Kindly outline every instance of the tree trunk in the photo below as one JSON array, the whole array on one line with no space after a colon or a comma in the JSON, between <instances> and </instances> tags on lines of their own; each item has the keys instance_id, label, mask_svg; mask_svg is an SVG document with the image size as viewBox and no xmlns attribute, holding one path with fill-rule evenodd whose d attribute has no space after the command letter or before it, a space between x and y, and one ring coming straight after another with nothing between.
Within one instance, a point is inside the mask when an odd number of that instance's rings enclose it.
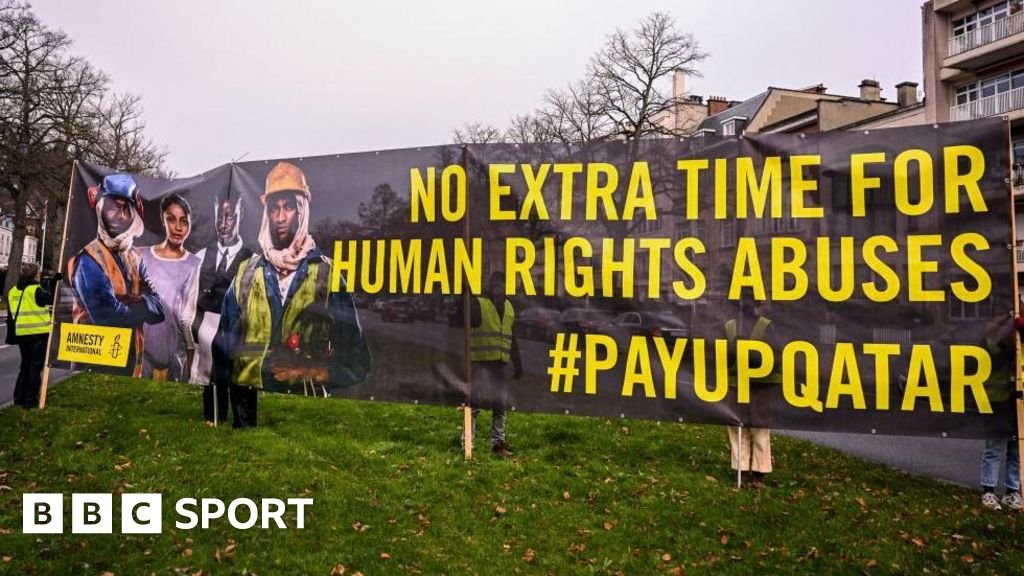
<instances>
[{"instance_id":1,"label":"tree trunk","mask_svg":"<svg viewBox=\"0 0 1024 576\"><path fill-rule=\"evenodd\" d=\"M4 295L8 294L11 288L16 285L19 279L24 250L24 240L27 234L27 218L26 211L29 194L26 190L21 190L15 199L14 217L14 225L10 255L7 273L5 277L3 291Z\"/></svg>"}]
</instances>

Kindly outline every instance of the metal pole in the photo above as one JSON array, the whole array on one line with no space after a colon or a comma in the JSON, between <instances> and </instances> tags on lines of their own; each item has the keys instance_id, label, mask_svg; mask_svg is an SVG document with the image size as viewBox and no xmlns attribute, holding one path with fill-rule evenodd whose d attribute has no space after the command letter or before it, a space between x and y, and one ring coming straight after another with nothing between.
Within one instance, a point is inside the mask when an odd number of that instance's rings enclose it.
<instances>
[{"instance_id":1,"label":"metal pole","mask_svg":"<svg viewBox=\"0 0 1024 576\"><path fill-rule=\"evenodd\" d=\"M473 458L473 445L472 394L472 376L470 334L472 328L471 323L470 308L471 300L468 286L464 286L462 297L463 304L464 350L464 380L466 384L466 403L463 413L463 441L464 457L467 461ZM463 234L468 244L470 233L469 219L470 211L470 199L468 189L469 182L468 157L468 148L464 143L462 149L461 164L466 175L465 206L465 213L463 217Z\"/></svg>"}]
</instances>

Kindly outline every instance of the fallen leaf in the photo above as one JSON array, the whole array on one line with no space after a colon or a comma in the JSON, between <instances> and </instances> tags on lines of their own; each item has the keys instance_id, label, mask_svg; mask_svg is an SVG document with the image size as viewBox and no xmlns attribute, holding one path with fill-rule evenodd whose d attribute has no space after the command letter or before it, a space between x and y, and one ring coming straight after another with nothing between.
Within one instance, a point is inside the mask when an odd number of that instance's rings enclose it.
<instances>
[{"instance_id":1,"label":"fallen leaf","mask_svg":"<svg viewBox=\"0 0 1024 576\"><path fill-rule=\"evenodd\" d=\"M729 541L729 535L727 534L722 534L720 537L720 543L723 545L727 545Z\"/></svg>"},{"instance_id":2,"label":"fallen leaf","mask_svg":"<svg viewBox=\"0 0 1024 576\"><path fill-rule=\"evenodd\" d=\"M380 554L380 558L383 559L389 559L392 557L387 553L383 552Z\"/></svg>"},{"instance_id":3,"label":"fallen leaf","mask_svg":"<svg viewBox=\"0 0 1024 576\"><path fill-rule=\"evenodd\" d=\"M527 548L524 553L523 558L526 562L531 563L535 560L535 553L532 548Z\"/></svg>"},{"instance_id":4,"label":"fallen leaf","mask_svg":"<svg viewBox=\"0 0 1024 576\"><path fill-rule=\"evenodd\" d=\"M330 576L343 576L346 571L346 566L340 564L335 565L330 574Z\"/></svg>"},{"instance_id":5,"label":"fallen leaf","mask_svg":"<svg viewBox=\"0 0 1024 576\"><path fill-rule=\"evenodd\" d=\"M718 483L716 482L718 482L717 478L714 477L709 475L706 475L705 478L707 480L710 482Z\"/></svg>"},{"instance_id":6,"label":"fallen leaf","mask_svg":"<svg viewBox=\"0 0 1024 576\"><path fill-rule=\"evenodd\" d=\"M10 556L4 556L3 555L2 560L5 563L9 563L11 562L13 558Z\"/></svg>"},{"instance_id":7,"label":"fallen leaf","mask_svg":"<svg viewBox=\"0 0 1024 576\"><path fill-rule=\"evenodd\" d=\"M604 522L603 525L604 530L609 531L615 526L612 523L608 522Z\"/></svg>"},{"instance_id":8,"label":"fallen leaf","mask_svg":"<svg viewBox=\"0 0 1024 576\"><path fill-rule=\"evenodd\" d=\"M675 567L669 572L670 576L685 576L686 574L685 567L681 565Z\"/></svg>"},{"instance_id":9,"label":"fallen leaf","mask_svg":"<svg viewBox=\"0 0 1024 576\"><path fill-rule=\"evenodd\" d=\"M865 501L862 497L858 497L857 496L856 501L862 508L867 508L867 505Z\"/></svg>"},{"instance_id":10,"label":"fallen leaf","mask_svg":"<svg viewBox=\"0 0 1024 576\"><path fill-rule=\"evenodd\" d=\"M911 539L911 541L914 545L920 549L925 547L925 543L922 539L918 537L915 537Z\"/></svg>"},{"instance_id":11,"label":"fallen leaf","mask_svg":"<svg viewBox=\"0 0 1024 576\"><path fill-rule=\"evenodd\" d=\"M562 496L564 500L569 500L571 496L569 491L564 491Z\"/></svg>"},{"instance_id":12,"label":"fallen leaf","mask_svg":"<svg viewBox=\"0 0 1024 576\"><path fill-rule=\"evenodd\" d=\"M963 562L968 564L972 564L974 562L974 558L971 554L967 554L962 557Z\"/></svg>"},{"instance_id":13,"label":"fallen leaf","mask_svg":"<svg viewBox=\"0 0 1024 576\"><path fill-rule=\"evenodd\" d=\"M877 567L878 563L875 559L870 559L867 563L866 566L868 568L872 568Z\"/></svg>"},{"instance_id":14,"label":"fallen leaf","mask_svg":"<svg viewBox=\"0 0 1024 576\"><path fill-rule=\"evenodd\" d=\"M672 560L672 556L670 554L666 553L661 556L661 560L666 563L671 561Z\"/></svg>"},{"instance_id":15,"label":"fallen leaf","mask_svg":"<svg viewBox=\"0 0 1024 576\"><path fill-rule=\"evenodd\" d=\"M191 548L187 548L182 551L182 555L186 557L191 557L193 553L193 552Z\"/></svg>"},{"instance_id":16,"label":"fallen leaf","mask_svg":"<svg viewBox=\"0 0 1024 576\"><path fill-rule=\"evenodd\" d=\"M507 512L506 508L503 507L499 505L495 507L494 512L496 516L500 516L506 513Z\"/></svg>"}]
</instances>

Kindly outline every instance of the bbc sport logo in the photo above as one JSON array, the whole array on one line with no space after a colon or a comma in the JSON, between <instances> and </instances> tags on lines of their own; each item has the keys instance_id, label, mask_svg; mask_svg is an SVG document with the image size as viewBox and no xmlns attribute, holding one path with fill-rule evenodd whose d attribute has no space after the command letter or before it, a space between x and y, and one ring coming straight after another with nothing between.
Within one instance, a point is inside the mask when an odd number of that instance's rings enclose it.
<instances>
[{"instance_id":1,"label":"bbc sport logo","mask_svg":"<svg viewBox=\"0 0 1024 576\"><path fill-rule=\"evenodd\" d=\"M245 530L256 528L258 523L260 529L289 529L285 516L290 507L294 507L294 529L303 529L305 525L305 508L313 504L313 498L289 498L285 500L273 498L262 498L257 502L248 498L237 498L226 504L218 498L181 498L174 505L176 515L175 527L183 530L208 529L213 521L224 519L235 529ZM114 534L114 495L107 493L71 493L71 534ZM158 534L162 532L163 498L160 493L126 493L120 495L120 534ZM64 513L65 495L60 493L25 493L23 497L23 534L64 534Z\"/></svg>"}]
</instances>

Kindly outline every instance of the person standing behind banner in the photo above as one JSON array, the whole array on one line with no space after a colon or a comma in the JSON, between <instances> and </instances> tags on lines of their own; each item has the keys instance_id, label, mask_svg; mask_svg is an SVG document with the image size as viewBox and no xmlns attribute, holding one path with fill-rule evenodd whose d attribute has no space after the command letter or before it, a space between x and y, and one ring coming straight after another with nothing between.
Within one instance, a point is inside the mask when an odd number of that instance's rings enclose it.
<instances>
[{"instance_id":1,"label":"person standing behind banner","mask_svg":"<svg viewBox=\"0 0 1024 576\"><path fill-rule=\"evenodd\" d=\"M1015 434L1009 435L1001 434L986 438L981 464L981 486L983 491L981 503L984 508L992 510L1001 510L1003 506L1014 511L1022 510L1019 443ZM996 315L987 324L984 345L992 356L992 372L986 384L986 389L991 402L1007 402L1010 398L1010 384L1016 376L1015 365L1017 361L1016 348L1007 343L1012 337L1013 328L1009 318L1003 315ZM994 491L999 483L999 473L1005 457L1004 484L1006 491L1001 501ZM1024 318L1018 315L1014 322L1018 333L1024 337Z\"/></svg>"},{"instance_id":2,"label":"person standing behind banner","mask_svg":"<svg viewBox=\"0 0 1024 576\"><path fill-rule=\"evenodd\" d=\"M514 455L506 443L506 412L508 401L508 369L511 364L514 380L522 377L522 365L518 343L514 335L515 312L511 300L506 297L505 288L506 275L497 270L490 275L485 294L470 300L470 342L472 385L470 392L470 404L472 408L472 423L474 444L476 436L476 424L481 406L490 405L492 411L491 444L493 453L506 458Z\"/></svg>"},{"instance_id":3,"label":"person standing behind banner","mask_svg":"<svg viewBox=\"0 0 1024 576\"><path fill-rule=\"evenodd\" d=\"M762 488L765 476L773 471L770 431L771 419L771 398L781 381L781 372L776 368L769 376L750 381L750 400L748 405L739 405L741 412L747 415L743 427L727 426L731 455L731 469L752 473L752 485L756 488ZM740 306L740 317L729 320L725 326L726 338L730 344L731 374L732 384L736 385L736 344L741 335L749 329L749 339L766 342L774 350L781 350L781 343L777 341L772 325L770 304L767 300L754 303L743 301Z\"/></svg>"},{"instance_id":4,"label":"person standing behind banner","mask_svg":"<svg viewBox=\"0 0 1024 576\"><path fill-rule=\"evenodd\" d=\"M13 403L21 407L29 409L38 407L41 382L41 377L51 324L51 308L55 289L62 277L59 273L50 280L45 288L40 285L39 276L39 266L33 263L26 263L21 266L19 281L16 286L11 289L8 296L9 314L13 314L15 319L15 334L18 343L21 360L14 392Z\"/></svg>"},{"instance_id":5,"label":"person standing behind banner","mask_svg":"<svg viewBox=\"0 0 1024 576\"><path fill-rule=\"evenodd\" d=\"M291 163L279 162L268 174L262 200L264 209L259 239L262 254L253 256L241 266L225 297L217 335L213 345L213 384L220 386L231 385L230 402L233 410L235 427L252 427L257 425L257 390L276 391L302 391L307 394L326 395L328 388L350 386L364 380L370 371L370 358L352 298L343 284L337 292L331 290L331 261L321 253L309 232L311 194L303 172Z\"/></svg>"},{"instance_id":6,"label":"person standing behind banner","mask_svg":"<svg viewBox=\"0 0 1024 576\"><path fill-rule=\"evenodd\" d=\"M75 323L127 328L131 328L133 333L126 367L123 374L141 378L144 347L143 325L160 323L164 318L163 304L152 288L145 265L133 248L134 239L143 233L144 227L142 220L142 202L134 179L126 174L113 174L105 177L100 186L88 188L88 201L96 212L97 226L97 237L68 261L68 275L74 295L72 315Z\"/></svg>"},{"instance_id":7,"label":"person standing behind banner","mask_svg":"<svg viewBox=\"0 0 1024 576\"><path fill-rule=\"evenodd\" d=\"M217 240L199 251L197 255L201 260L198 281L197 317L193 325L193 333L196 344L196 354L192 364L190 382L203 386L203 407L204 417L207 422L224 421L227 416L230 386L216 386L211 383L211 369L213 361L213 340L216 335L224 298L242 262L247 261L254 253L244 245L239 233L242 206L238 196L232 196L227 188L217 195L214 204L215 225L217 234Z\"/></svg>"},{"instance_id":8,"label":"person standing behind banner","mask_svg":"<svg viewBox=\"0 0 1024 576\"><path fill-rule=\"evenodd\" d=\"M146 267L155 292L159 295L164 306L164 321L144 326L145 345L142 377L158 380L185 381L187 375L188 353L192 340L191 328L195 314L197 284L200 259L185 249L184 244L191 232L191 210L187 201L180 194L168 194L160 202L161 218L166 236L162 244L142 249L142 260Z\"/></svg>"}]
</instances>

